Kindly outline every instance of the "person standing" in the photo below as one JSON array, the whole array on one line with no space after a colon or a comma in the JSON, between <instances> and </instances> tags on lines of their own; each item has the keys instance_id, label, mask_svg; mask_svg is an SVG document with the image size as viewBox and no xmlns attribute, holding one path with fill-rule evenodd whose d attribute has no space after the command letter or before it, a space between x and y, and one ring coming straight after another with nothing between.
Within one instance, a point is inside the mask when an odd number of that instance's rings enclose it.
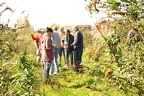
<instances>
[{"instance_id":1,"label":"person standing","mask_svg":"<svg viewBox=\"0 0 144 96\"><path fill-rule=\"evenodd\" d=\"M34 41L34 43L37 49L36 50L36 61L39 62L40 62L41 58L41 47L39 41L42 36L45 32L46 29L40 28L42 29L37 30L38 34L39 35L35 36L32 34L31 33L31 37ZM47 26L46 28L48 28Z\"/></svg>"},{"instance_id":2,"label":"person standing","mask_svg":"<svg viewBox=\"0 0 144 96\"><path fill-rule=\"evenodd\" d=\"M53 30L51 28L47 28L45 33L44 34L41 38L40 40L41 48L41 54L43 65L44 72L44 76L46 80L46 84L47 83L50 81L49 76L49 72L51 64L51 63L54 58L53 50L54 46L52 45L52 41L51 37L53 33Z\"/></svg>"},{"instance_id":3,"label":"person standing","mask_svg":"<svg viewBox=\"0 0 144 96\"><path fill-rule=\"evenodd\" d=\"M54 27L53 29L54 31L52 36L53 44L55 47L53 49L54 56L54 60L52 62L50 70L50 74L54 74L52 73L57 74L59 73L58 58L58 57L60 46L60 36L57 30L57 27ZM55 73L54 70L54 66L55 68Z\"/></svg>"},{"instance_id":4,"label":"person standing","mask_svg":"<svg viewBox=\"0 0 144 96\"><path fill-rule=\"evenodd\" d=\"M65 61L64 47L64 43L63 38L65 35L64 27L61 27L59 32L60 36L61 46L60 44L59 57L59 65L61 65L62 59L62 53Z\"/></svg>"},{"instance_id":5,"label":"person standing","mask_svg":"<svg viewBox=\"0 0 144 96\"><path fill-rule=\"evenodd\" d=\"M65 34L64 41L64 46L65 56L65 60L66 66L70 65L68 64L71 63L72 66L73 64L73 48L74 50L73 46L69 46L73 43L74 39L74 37L71 33L70 35L70 31L71 30L67 29ZM70 56L70 63L69 61L69 55Z\"/></svg>"},{"instance_id":6,"label":"person standing","mask_svg":"<svg viewBox=\"0 0 144 96\"><path fill-rule=\"evenodd\" d=\"M35 36L32 34L31 33L31 37L34 41L34 43L37 49L36 50L36 61L39 62L40 62L41 56L41 48L39 42L39 41L42 36L42 34L40 32L39 35Z\"/></svg>"},{"instance_id":7,"label":"person standing","mask_svg":"<svg viewBox=\"0 0 144 96\"><path fill-rule=\"evenodd\" d=\"M78 67L79 67L82 61L83 47L83 35L79 30L77 26L74 26L74 31L75 33L74 38L74 42L70 45L74 46L74 61L75 67L75 71L78 71Z\"/></svg>"}]
</instances>

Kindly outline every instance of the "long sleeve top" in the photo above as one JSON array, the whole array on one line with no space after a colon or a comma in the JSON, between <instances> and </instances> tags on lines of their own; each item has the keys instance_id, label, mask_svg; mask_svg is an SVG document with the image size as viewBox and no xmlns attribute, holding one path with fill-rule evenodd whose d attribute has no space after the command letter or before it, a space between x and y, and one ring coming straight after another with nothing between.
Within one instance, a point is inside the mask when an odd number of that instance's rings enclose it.
<instances>
[{"instance_id":1,"label":"long sleeve top","mask_svg":"<svg viewBox=\"0 0 144 96\"><path fill-rule=\"evenodd\" d=\"M81 32L79 31L77 31L74 36L74 42L72 44L76 47L83 47L83 36Z\"/></svg>"},{"instance_id":2,"label":"long sleeve top","mask_svg":"<svg viewBox=\"0 0 144 96\"><path fill-rule=\"evenodd\" d=\"M63 39L65 35L64 33L59 32L60 36L60 38L61 46L59 47L64 48L64 44Z\"/></svg>"},{"instance_id":3,"label":"long sleeve top","mask_svg":"<svg viewBox=\"0 0 144 96\"><path fill-rule=\"evenodd\" d=\"M74 36L71 34L68 35L65 35L64 38L64 48L66 49L73 50L73 46L70 45L72 44L74 40Z\"/></svg>"},{"instance_id":4,"label":"long sleeve top","mask_svg":"<svg viewBox=\"0 0 144 96\"><path fill-rule=\"evenodd\" d=\"M42 37L42 35L39 35L35 36L32 34L31 33L31 38L35 41L37 42L37 47L40 51L41 49L41 43L39 42Z\"/></svg>"},{"instance_id":5,"label":"long sleeve top","mask_svg":"<svg viewBox=\"0 0 144 96\"><path fill-rule=\"evenodd\" d=\"M42 61L44 61L53 60L54 56L53 51L54 46L53 48L51 37L50 37L43 35L41 39L40 38L41 47Z\"/></svg>"},{"instance_id":6,"label":"long sleeve top","mask_svg":"<svg viewBox=\"0 0 144 96\"><path fill-rule=\"evenodd\" d=\"M31 33L31 38L34 40L39 41L42 36L43 35L39 35L35 36L32 34Z\"/></svg>"},{"instance_id":7,"label":"long sleeve top","mask_svg":"<svg viewBox=\"0 0 144 96\"><path fill-rule=\"evenodd\" d=\"M55 46L55 48L60 48L60 36L58 32L53 32L52 39L53 39L53 43Z\"/></svg>"}]
</instances>

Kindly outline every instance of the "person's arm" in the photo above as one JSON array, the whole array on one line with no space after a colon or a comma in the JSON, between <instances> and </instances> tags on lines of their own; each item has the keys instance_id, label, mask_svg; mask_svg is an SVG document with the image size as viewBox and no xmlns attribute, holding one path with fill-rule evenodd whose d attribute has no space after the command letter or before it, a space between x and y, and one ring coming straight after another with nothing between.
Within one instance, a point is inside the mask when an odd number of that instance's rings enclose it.
<instances>
[{"instance_id":1,"label":"person's arm","mask_svg":"<svg viewBox=\"0 0 144 96\"><path fill-rule=\"evenodd\" d=\"M38 29L37 32L41 34L44 34L45 32L46 31L42 28L40 29Z\"/></svg>"},{"instance_id":2,"label":"person's arm","mask_svg":"<svg viewBox=\"0 0 144 96\"><path fill-rule=\"evenodd\" d=\"M31 38L34 40L38 41L40 38L36 36L35 37L32 33L31 35Z\"/></svg>"},{"instance_id":3,"label":"person's arm","mask_svg":"<svg viewBox=\"0 0 144 96\"><path fill-rule=\"evenodd\" d=\"M61 46L64 47L64 41L65 43L64 37L66 36L62 37L61 38Z\"/></svg>"},{"instance_id":4,"label":"person's arm","mask_svg":"<svg viewBox=\"0 0 144 96\"><path fill-rule=\"evenodd\" d=\"M34 41L34 45L38 48L39 48L39 45L37 41L35 39Z\"/></svg>"},{"instance_id":5,"label":"person's arm","mask_svg":"<svg viewBox=\"0 0 144 96\"><path fill-rule=\"evenodd\" d=\"M74 46L78 44L79 40L78 36L78 32L77 32L74 37L74 42L71 44Z\"/></svg>"},{"instance_id":6,"label":"person's arm","mask_svg":"<svg viewBox=\"0 0 144 96\"><path fill-rule=\"evenodd\" d=\"M46 50L51 50L55 47L52 45L51 39L50 37L47 41L46 39Z\"/></svg>"},{"instance_id":7,"label":"person's arm","mask_svg":"<svg viewBox=\"0 0 144 96\"><path fill-rule=\"evenodd\" d=\"M130 30L127 35L127 39L130 39Z\"/></svg>"},{"instance_id":8,"label":"person's arm","mask_svg":"<svg viewBox=\"0 0 144 96\"><path fill-rule=\"evenodd\" d=\"M71 45L74 41L74 37L75 36L71 35Z\"/></svg>"}]
</instances>

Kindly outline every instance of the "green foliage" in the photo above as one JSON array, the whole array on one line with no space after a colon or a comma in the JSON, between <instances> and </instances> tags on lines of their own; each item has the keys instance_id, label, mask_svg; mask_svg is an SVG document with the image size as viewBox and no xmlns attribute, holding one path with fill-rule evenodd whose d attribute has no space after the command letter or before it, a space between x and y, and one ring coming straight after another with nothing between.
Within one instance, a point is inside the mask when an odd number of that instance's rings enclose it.
<instances>
[{"instance_id":1,"label":"green foliage","mask_svg":"<svg viewBox=\"0 0 144 96\"><path fill-rule=\"evenodd\" d=\"M120 1L116 0L108 0L106 6L107 4L108 11L120 11L122 7L126 9L122 11L125 11L130 14L127 16L120 16L122 17L117 19L111 24L110 25L110 29L115 31L115 35L104 35L103 31L101 29L100 32L101 36L104 40L106 42L102 45L106 46L105 53L109 54L111 58L109 58L113 61L112 65L109 65L110 69L111 69L114 71L112 75L109 76L110 79L113 86L114 87L118 89L123 91L125 95L126 95L130 96L135 94L136 95L142 96L144 93L144 88L143 84L144 78L144 67L143 62L144 64L143 57L144 53L143 52L143 41L139 42L130 42L125 39L129 30L135 26L139 28L139 32L143 39L143 33L144 35L143 28L143 20L144 19L140 18L141 14L141 8L142 4L140 1L134 0L124 0ZM101 72L104 72L108 66L98 65L93 68L91 68L90 74L93 74L94 73L95 78L100 78L101 75L99 74L105 74ZM92 83L96 86L93 87L97 90L98 87L94 84L98 82L96 81L95 81ZM119 36L121 42L117 42L118 40L117 36ZM102 63L102 61L100 60L96 62L98 62ZM104 54L104 56L103 60L106 56L106 54ZM93 48L89 49L91 50L95 49ZM97 48L96 46L95 50L96 52L96 48ZM112 32L109 33L112 34ZM105 26L107 25L102 25Z\"/></svg>"},{"instance_id":2,"label":"green foliage","mask_svg":"<svg viewBox=\"0 0 144 96\"><path fill-rule=\"evenodd\" d=\"M142 46L143 48L143 44L139 42L140 43L135 44L134 47L135 48L130 49L127 51L126 52L123 48L123 54L121 58L118 62L118 66L119 68L117 75L116 81L117 81L121 84L121 88L122 86L124 90L127 89L127 85L128 86L135 89L135 88L137 89L139 94L141 93L142 95L144 90L143 89L144 86L143 85L144 81L143 83L144 76L143 67L144 69L143 60L144 59L143 56L144 55L143 51ZM123 81L120 80L125 80Z\"/></svg>"},{"instance_id":3,"label":"green foliage","mask_svg":"<svg viewBox=\"0 0 144 96\"><path fill-rule=\"evenodd\" d=\"M126 96L124 95L131 96L136 95L142 96L144 93L144 64L144 41L133 43L135 45L131 47L131 43L126 41L124 38L129 30L133 27L138 26L140 32L143 37L144 33L143 31L144 27L143 18L136 18L140 15L138 10L141 5L137 7L136 4L141 4L135 0L121 0L130 4L131 8L126 9L131 15L130 16L117 19L110 27L115 30L117 34L113 36L109 35L107 36L100 32L102 39L96 39L90 30L79 29L84 33L84 47L85 45L83 59L84 73L75 73L73 69L66 69L63 61L63 65L60 66L60 75L50 75L52 81L50 85L44 85L43 81L43 77L42 70L39 63L35 62L34 51L35 53L35 47L31 38L29 34L34 32L32 28L27 28L21 29L14 31L4 26L2 30L0 30L0 55L0 95L5 96L16 96L44 96L48 95L53 96L77 96L75 95L84 96ZM90 62L85 56L86 51L94 51L94 54L92 56L93 60L99 59L100 60ZM112 0L108 0L108 3L112 3L111 4L112 9L117 10L121 5L121 3L117 3L117 1ZM104 76L107 69L112 69L114 74L109 75L108 78L111 82L109 83L105 81ZM117 44L118 40L117 35L120 36L121 42ZM113 59L113 63L108 62ZM58 25L54 25L49 27L57 26ZM129 22L126 25L125 22ZM100 53L101 55L96 54Z\"/></svg>"},{"instance_id":4,"label":"green foliage","mask_svg":"<svg viewBox=\"0 0 144 96\"><path fill-rule=\"evenodd\" d=\"M22 25L26 26L30 25L29 22L29 21L27 16L24 16L24 24Z\"/></svg>"},{"instance_id":5,"label":"green foliage","mask_svg":"<svg viewBox=\"0 0 144 96\"><path fill-rule=\"evenodd\" d=\"M88 45L93 43L93 36L91 35L89 30L84 30L80 29L81 32L83 33L84 39L84 47L88 47ZM82 30L82 31L81 31L81 30Z\"/></svg>"},{"instance_id":6,"label":"green foliage","mask_svg":"<svg viewBox=\"0 0 144 96\"><path fill-rule=\"evenodd\" d=\"M60 25L54 23L49 26L51 28L55 27L60 28Z\"/></svg>"},{"instance_id":7,"label":"green foliage","mask_svg":"<svg viewBox=\"0 0 144 96\"><path fill-rule=\"evenodd\" d=\"M11 95L21 95L23 94L25 96L26 94L29 95L36 95L39 91L36 92L37 87L39 84L39 79L37 78L37 74L36 69L39 67L37 62L35 62L35 58L31 56L29 57L26 52L21 54L20 50L21 51L26 49L22 49L24 48L20 46L17 46L18 43L21 43L22 46L22 42L19 41L22 31L20 30L14 31L6 26L5 25L1 31L0 29L0 45L1 43L0 50L0 87L0 95L4 96ZM20 54L20 55L14 59L15 55L16 57L19 52ZM23 48L19 50L20 47ZM30 35L29 33L28 35ZM30 37L29 39L31 39Z\"/></svg>"},{"instance_id":8,"label":"green foliage","mask_svg":"<svg viewBox=\"0 0 144 96\"><path fill-rule=\"evenodd\" d=\"M141 19L139 17L141 16L141 12L142 8L141 10L142 6L142 2L138 0L119 0L121 1L117 0L108 0L106 4L108 9L111 11L122 11L123 10L125 12L129 13L129 18L133 19L131 20L136 20Z\"/></svg>"},{"instance_id":9,"label":"green foliage","mask_svg":"<svg viewBox=\"0 0 144 96\"><path fill-rule=\"evenodd\" d=\"M38 83L40 82L38 77L37 76L36 71L38 67L38 63L33 59L26 54L26 52L22 52L22 54L21 52L17 58L16 63L17 69L15 70L16 72L11 76L12 82L10 83L16 86L11 87L14 89L12 89L14 94L17 95L23 95L26 96L24 95L32 96L30 95L34 96L38 93L36 92L35 91L36 87L40 84Z\"/></svg>"},{"instance_id":10,"label":"green foliage","mask_svg":"<svg viewBox=\"0 0 144 96\"><path fill-rule=\"evenodd\" d=\"M141 96L143 93L144 95L143 84L144 83L143 81L144 77L143 72L144 72L143 67L144 66L143 63L144 63L143 58L144 53L143 52L143 41L141 42L132 42L128 45L126 45L129 43L125 42L127 44L122 43L123 44L116 43L117 41L117 36L116 38L111 36L105 36L101 33L105 41L105 42L108 47L110 51L109 51L112 57L111 59L114 58L114 62L117 64L117 68L116 68L114 73L112 77L111 77L114 81L112 82L116 82L120 85L118 87L122 89L125 93L126 94L131 94L131 92L133 92L132 94L139 94ZM117 69L119 70L116 70Z\"/></svg>"},{"instance_id":11,"label":"green foliage","mask_svg":"<svg viewBox=\"0 0 144 96\"><path fill-rule=\"evenodd\" d=\"M10 76L11 78L12 73L11 70L7 69L8 67L7 68L8 65L11 66L10 64L12 63L8 64L10 63L6 63L4 64L0 63L0 91L1 89L0 95L3 96L9 93L9 88L11 81Z\"/></svg>"},{"instance_id":12,"label":"green foliage","mask_svg":"<svg viewBox=\"0 0 144 96\"><path fill-rule=\"evenodd\" d=\"M38 92L40 91L36 91L37 88L40 83L40 78L37 77L37 75L38 75L36 71L39 66L39 65L35 60L30 57L24 52L23 52L17 57L16 58L16 62L15 60L10 62L4 63L4 61L1 65L0 70L0 78L1 76L0 80L1 84L0 82L0 87L1 93L0 93L2 96L10 94L13 95L21 95L36 96L36 95L38 96Z\"/></svg>"},{"instance_id":13,"label":"green foliage","mask_svg":"<svg viewBox=\"0 0 144 96\"><path fill-rule=\"evenodd\" d=\"M18 18L17 21L17 26L26 26L30 25L29 22L28 17L26 16L22 17L24 18L20 17Z\"/></svg>"},{"instance_id":14,"label":"green foliage","mask_svg":"<svg viewBox=\"0 0 144 96\"><path fill-rule=\"evenodd\" d=\"M3 30L0 30L0 39L1 37L0 42L1 46L0 47L0 54L1 54L0 58L1 56L0 60L10 59L11 57L10 53L14 50L14 43L11 41L14 41L15 37L15 35L16 35L13 31L9 30L4 26Z\"/></svg>"},{"instance_id":15,"label":"green foliage","mask_svg":"<svg viewBox=\"0 0 144 96\"><path fill-rule=\"evenodd\" d=\"M122 3L117 1L119 0L107 0L108 5L107 6L107 7L112 9L113 10L120 10L120 8L119 8L121 4Z\"/></svg>"}]
</instances>

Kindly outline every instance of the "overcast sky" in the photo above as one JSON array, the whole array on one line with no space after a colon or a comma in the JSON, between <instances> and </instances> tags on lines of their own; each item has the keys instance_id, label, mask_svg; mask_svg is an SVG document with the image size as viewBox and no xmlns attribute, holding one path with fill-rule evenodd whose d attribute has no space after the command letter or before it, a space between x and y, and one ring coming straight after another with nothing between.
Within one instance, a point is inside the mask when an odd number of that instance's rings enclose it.
<instances>
[{"instance_id":1,"label":"overcast sky","mask_svg":"<svg viewBox=\"0 0 144 96\"><path fill-rule=\"evenodd\" d=\"M6 22L8 19L9 17L10 19L11 24L10 25L16 22L17 18L25 16L28 14L29 14L29 18L30 24L36 28L38 28L46 26L51 24L54 23L61 25L67 25L84 24L92 24L93 22L93 18L91 18L91 16L87 11L86 13L85 6L85 0L0 0L0 2L6 2L6 4L4 6L0 7L0 11L1 10L6 6L10 6L15 12L13 13L8 10L2 14L1 18L1 22L2 21ZM26 11L22 14L20 14L24 11ZM101 15L103 15L102 13Z\"/></svg>"}]
</instances>

